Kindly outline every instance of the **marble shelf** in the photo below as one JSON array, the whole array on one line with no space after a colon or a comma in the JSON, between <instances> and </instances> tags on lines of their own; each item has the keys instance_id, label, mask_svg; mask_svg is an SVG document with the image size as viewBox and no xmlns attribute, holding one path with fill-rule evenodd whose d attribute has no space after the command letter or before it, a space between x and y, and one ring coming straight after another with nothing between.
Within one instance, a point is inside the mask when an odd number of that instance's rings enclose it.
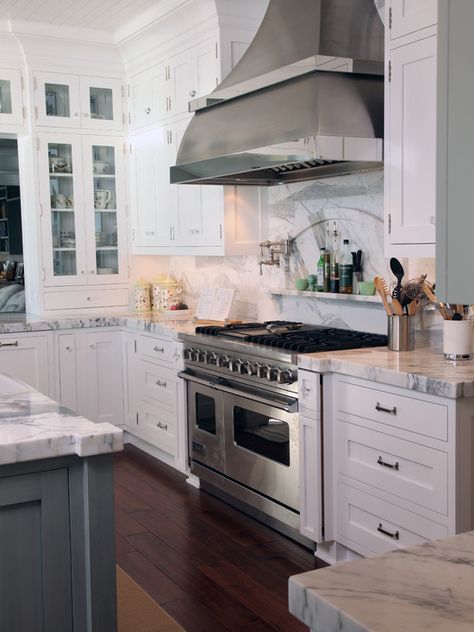
<instances>
[{"instance_id":1,"label":"marble shelf","mask_svg":"<svg viewBox=\"0 0 474 632\"><path fill-rule=\"evenodd\" d=\"M306 291L300 291L293 289L270 289L270 294L276 296L288 296L303 297L316 298L324 300L331 300L351 302L358 302L379 304L381 308L384 308L380 299L377 295L367 295L343 294L326 292Z\"/></svg>"}]
</instances>

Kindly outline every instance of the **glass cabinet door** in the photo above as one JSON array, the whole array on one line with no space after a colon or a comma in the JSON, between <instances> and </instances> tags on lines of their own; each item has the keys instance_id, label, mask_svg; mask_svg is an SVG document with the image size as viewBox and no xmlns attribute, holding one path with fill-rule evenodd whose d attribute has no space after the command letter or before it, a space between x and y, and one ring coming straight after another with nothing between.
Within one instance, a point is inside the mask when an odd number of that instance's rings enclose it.
<instances>
[{"instance_id":1,"label":"glass cabinet door","mask_svg":"<svg viewBox=\"0 0 474 632\"><path fill-rule=\"evenodd\" d=\"M0 69L0 124L22 125L23 121L23 114L21 90L21 74L18 70Z\"/></svg>"},{"instance_id":2,"label":"glass cabinet door","mask_svg":"<svg viewBox=\"0 0 474 632\"><path fill-rule=\"evenodd\" d=\"M122 191L123 184L122 167L122 143L102 138L93 140L83 139L83 151L85 158L85 179L89 181L92 186L86 186L86 212L87 248L89 283L106 283L123 281L125 270L125 263L122 259L122 248L125 237L125 227L120 224L123 210L119 207L123 198Z\"/></svg>"},{"instance_id":3,"label":"glass cabinet door","mask_svg":"<svg viewBox=\"0 0 474 632\"><path fill-rule=\"evenodd\" d=\"M81 118L79 94L79 85L78 78L73 76L57 73L37 73L35 76L36 92L36 108L35 112L38 124L59 127L80 127L81 123Z\"/></svg>"},{"instance_id":4,"label":"glass cabinet door","mask_svg":"<svg viewBox=\"0 0 474 632\"><path fill-rule=\"evenodd\" d=\"M73 161L72 146L68 144L49 142L48 147L49 179L51 219L51 229L53 265L52 270L53 276L58 277L77 276L77 245L74 176L74 170L76 166Z\"/></svg>"},{"instance_id":5,"label":"glass cabinet door","mask_svg":"<svg viewBox=\"0 0 474 632\"><path fill-rule=\"evenodd\" d=\"M80 85L81 97L81 109L83 113L82 127L90 129L111 130L120 130L124 127L122 100L122 85L121 80L95 77L81 77Z\"/></svg>"}]
</instances>

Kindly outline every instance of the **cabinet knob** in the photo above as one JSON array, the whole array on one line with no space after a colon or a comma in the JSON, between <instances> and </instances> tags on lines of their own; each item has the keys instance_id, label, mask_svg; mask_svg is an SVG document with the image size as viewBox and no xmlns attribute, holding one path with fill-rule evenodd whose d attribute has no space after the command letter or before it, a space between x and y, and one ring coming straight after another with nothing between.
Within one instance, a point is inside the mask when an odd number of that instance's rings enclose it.
<instances>
[{"instance_id":1,"label":"cabinet knob","mask_svg":"<svg viewBox=\"0 0 474 632\"><path fill-rule=\"evenodd\" d=\"M197 93L196 90L191 90L189 94L192 98L196 96Z\"/></svg>"},{"instance_id":2,"label":"cabinet knob","mask_svg":"<svg viewBox=\"0 0 474 632\"><path fill-rule=\"evenodd\" d=\"M66 351L70 352L72 350L71 346L67 345L65 348Z\"/></svg>"},{"instance_id":3,"label":"cabinet knob","mask_svg":"<svg viewBox=\"0 0 474 632\"><path fill-rule=\"evenodd\" d=\"M89 118L90 114L89 116L89 113L85 112L87 113L84 113L84 117L87 118Z\"/></svg>"},{"instance_id":4,"label":"cabinet knob","mask_svg":"<svg viewBox=\"0 0 474 632\"><path fill-rule=\"evenodd\" d=\"M93 350L97 349L96 348L96 345L94 344L90 344L90 348Z\"/></svg>"},{"instance_id":5,"label":"cabinet knob","mask_svg":"<svg viewBox=\"0 0 474 632\"><path fill-rule=\"evenodd\" d=\"M95 270L93 269L91 269L90 272L90 274L95 274Z\"/></svg>"},{"instance_id":6,"label":"cabinet knob","mask_svg":"<svg viewBox=\"0 0 474 632\"><path fill-rule=\"evenodd\" d=\"M144 109L145 113L146 115L147 113L147 115L151 113L151 109L152 108L148 107Z\"/></svg>"},{"instance_id":7,"label":"cabinet knob","mask_svg":"<svg viewBox=\"0 0 474 632\"><path fill-rule=\"evenodd\" d=\"M84 275L85 274L85 270L81 270L81 275Z\"/></svg>"},{"instance_id":8,"label":"cabinet knob","mask_svg":"<svg viewBox=\"0 0 474 632\"><path fill-rule=\"evenodd\" d=\"M89 295L86 299L87 301L91 301L91 297Z\"/></svg>"},{"instance_id":9,"label":"cabinet knob","mask_svg":"<svg viewBox=\"0 0 474 632\"><path fill-rule=\"evenodd\" d=\"M80 112L75 112L74 115L75 117L79 117L80 116Z\"/></svg>"}]
</instances>

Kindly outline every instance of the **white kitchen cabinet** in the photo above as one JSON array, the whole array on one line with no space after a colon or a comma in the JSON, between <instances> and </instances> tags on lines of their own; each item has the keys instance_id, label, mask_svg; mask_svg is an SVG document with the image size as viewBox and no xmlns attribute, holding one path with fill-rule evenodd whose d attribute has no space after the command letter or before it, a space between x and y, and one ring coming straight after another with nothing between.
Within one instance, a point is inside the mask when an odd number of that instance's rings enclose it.
<instances>
[{"instance_id":1,"label":"white kitchen cabinet","mask_svg":"<svg viewBox=\"0 0 474 632\"><path fill-rule=\"evenodd\" d=\"M172 57L168 63L168 79L170 87L169 91L168 114L173 117L184 115L189 112L189 101L210 94L218 84L220 79L220 65L218 51L218 43L216 38L212 37L181 52Z\"/></svg>"},{"instance_id":2,"label":"white kitchen cabinet","mask_svg":"<svg viewBox=\"0 0 474 632\"><path fill-rule=\"evenodd\" d=\"M0 334L0 371L24 382L44 394L53 397L53 357L50 334L44 333L13 334Z\"/></svg>"},{"instance_id":3,"label":"white kitchen cabinet","mask_svg":"<svg viewBox=\"0 0 474 632\"><path fill-rule=\"evenodd\" d=\"M122 356L122 351L120 333L101 330L90 330L77 334L78 345L79 385L79 413L98 423L107 422L117 425L123 424Z\"/></svg>"},{"instance_id":4,"label":"white kitchen cabinet","mask_svg":"<svg viewBox=\"0 0 474 632\"><path fill-rule=\"evenodd\" d=\"M130 139L131 163L131 198L133 202L134 219L132 233L132 243L134 248L159 248L168 247L171 242L170 201L169 169L170 159L169 127L161 126L134 136Z\"/></svg>"},{"instance_id":5,"label":"white kitchen cabinet","mask_svg":"<svg viewBox=\"0 0 474 632\"><path fill-rule=\"evenodd\" d=\"M4 69L0 68L0 125L18 126L23 125L24 116L22 94L22 78L20 70L8 69Z\"/></svg>"},{"instance_id":6,"label":"white kitchen cabinet","mask_svg":"<svg viewBox=\"0 0 474 632\"><path fill-rule=\"evenodd\" d=\"M35 117L37 125L42 126L71 128L101 131L121 131L124 127L124 118L122 84L120 79L82 76L59 73L39 72L34 74L35 96Z\"/></svg>"},{"instance_id":7,"label":"white kitchen cabinet","mask_svg":"<svg viewBox=\"0 0 474 632\"><path fill-rule=\"evenodd\" d=\"M124 154L122 141L113 137L83 136L69 133L65 134L44 133L37 136L43 260L43 282L45 288L74 287L85 289L99 285L114 288L116 284L126 284L128 277L126 208L125 203ZM71 307L89 306L94 295L84 291L78 294ZM44 300L51 310L67 306L58 306L54 296ZM119 297L111 294L112 304L116 304Z\"/></svg>"},{"instance_id":8,"label":"white kitchen cabinet","mask_svg":"<svg viewBox=\"0 0 474 632\"><path fill-rule=\"evenodd\" d=\"M58 389L58 399L61 404L76 413L80 412L79 399L78 376L80 372L80 367L78 371L78 354L75 333L65 333L61 331L57 333L57 345Z\"/></svg>"},{"instance_id":9,"label":"white kitchen cabinet","mask_svg":"<svg viewBox=\"0 0 474 632\"><path fill-rule=\"evenodd\" d=\"M152 67L141 72L133 76L129 79L130 127L133 131L148 125L154 124L167 118L169 110L169 96L167 92L168 71L169 65L165 62L161 62Z\"/></svg>"},{"instance_id":10,"label":"white kitchen cabinet","mask_svg":"<svg viewBox=\"0 0 474 632\"><path fill-rule=\"evenodd\" d=\"M450 400L345 376L334 375L328 378L332 384L332 397L325 407L324 427L332 429L332 449L325 454L325 459L331 461L331 494L326 496L325 517L334 522L334 540L348 549L364 556L373 555L456 534L472 528L473 520L471 497L474 485L471 447L473 432L472 416L474 407L472 399Z\"/></svg>"},{"instance_id":11,"label":"white kitchen cabinet","mask_svg":"<svg viewBox=\"0 0 474 632\"><path fill-rule=\"evenodd\" d=\"M322 533L322 509L323 503L322 490L323 467L321 437L321 391L319 374L299 369L298 373L299 393L299 460L299 475L300 479L299 490L300 522L300 532L315 542L321 542L323 538Z\"/></svg>"},{"instance_id":12,"label":"white kitchen cabinet","mask_svg":"<svg viewBox=\"0 0 474 632\"><path fill-rule=\"evenodd\" d=\"M438 0L400 0L390 0L388 18L388 23L390 34L392 40L411 34L437 24L438 18Z\"/></svg>"},{"instance_id":13,"label":"white kitchen cabinet","mask_svg":"<svg viewBox=\"0 0 474 632\"><path fill-rule=\"evenodd\" d=\"M436 172L436 106L437 36L432 36L391 50L391 80L388 87L389 106L387 120L388 132L386 138L386 209L388 213L388 238L391 246L401 246L411 244L434 248L435 236L436 194L435 190Z\"/></svg>"},{"instance_id":14,"label":"white kitchen cabinet","mask_svg":"<svg viewBox=\"0 0 474 632\"><path fill-rule=\"evenodd\" d=\"M398 0L393 0L387 6L386 37L385 110L385 255L425 257L434 256L436 236L436 166L438 146L437 121L437 74L438 68L437 1L415 3Z\"/></svg>"}]
</instances>

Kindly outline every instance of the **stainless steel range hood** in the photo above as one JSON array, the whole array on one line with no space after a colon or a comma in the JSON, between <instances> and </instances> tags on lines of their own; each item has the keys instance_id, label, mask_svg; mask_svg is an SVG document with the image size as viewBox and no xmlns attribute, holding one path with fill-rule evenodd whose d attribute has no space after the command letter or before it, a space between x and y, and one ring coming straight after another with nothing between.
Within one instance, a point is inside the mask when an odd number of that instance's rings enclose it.
<instances>
[{"instance_id":1,"label":"stainless steel range hood","mask_svg":"<svg viewBox=\"0 0 474 632\"><path fill-rule=\"evenodd\" d=\"M235 184L270 185L375 169L382 167L383 111L383 26L373 0L270 0L268 9L258 33L241 61L210 96L193 104L195 113L182 139L175 166L170 170L170 182L180 184Z\"/></svg>"}]
</instances>

